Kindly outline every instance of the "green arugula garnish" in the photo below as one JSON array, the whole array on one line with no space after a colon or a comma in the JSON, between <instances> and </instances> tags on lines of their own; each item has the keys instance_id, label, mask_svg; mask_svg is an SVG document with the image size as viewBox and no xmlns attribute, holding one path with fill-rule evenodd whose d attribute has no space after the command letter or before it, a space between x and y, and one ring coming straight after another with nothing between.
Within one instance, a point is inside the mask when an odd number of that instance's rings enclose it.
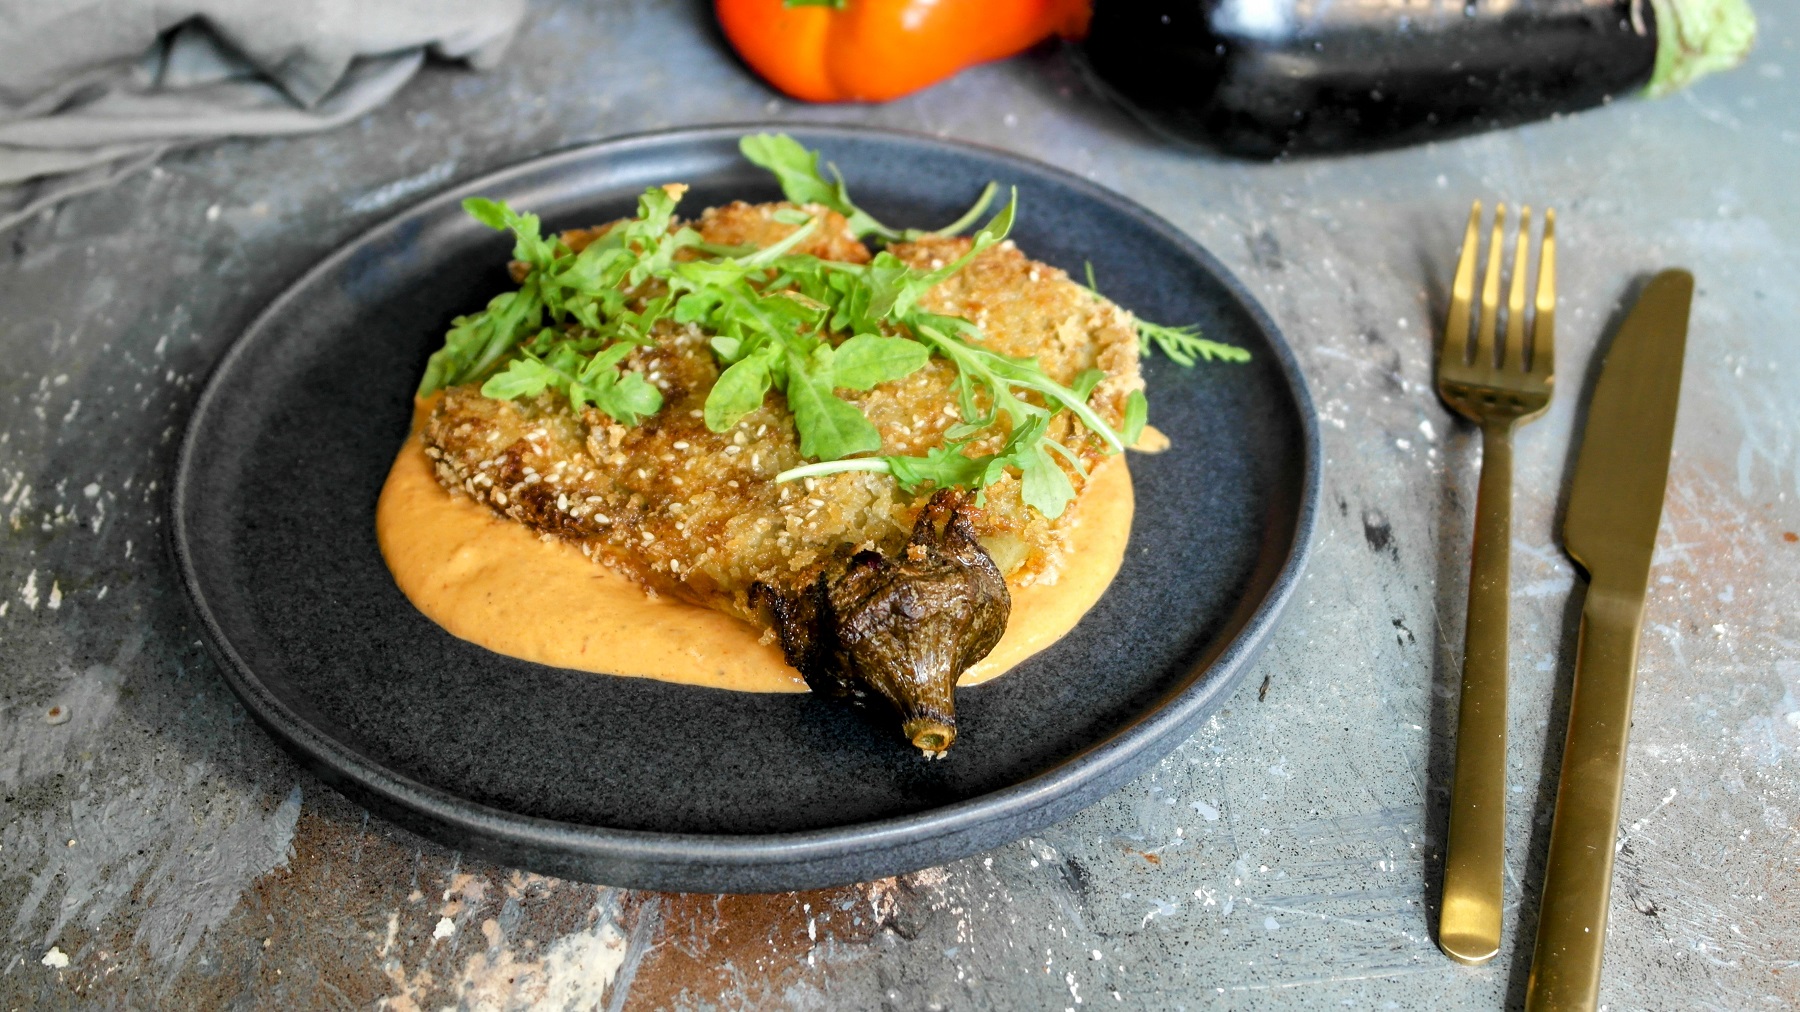
<instances>
[{"instance_id":1,"label":"green arugula garnish","mask_svg":"<svg viewBox=\"0 0 1800 1012\"><path fill-rule=\"evenodd\" d=\"M1185 367L1193 367L1199 360L1241 363L1251 361L1251 352L1241 347L1203 338L1197 326L1169 326L1140 319L1133 316L1134 324L1139 337L1140 354L1147 358L1153 348L1158 348L1170 359ZM1097 288L1092 263L1086 263L1087 290L1097 299L1103 298Z\"/></svg>"},{"instance_id":2,"label":"green arugula garnish","mask_svg":"<svg viewBox=\"0 0 1800 1012\"><path fill-rule=\"evenodd\" d=\"M921 309L924 295L1009 234L1017 212L1016 191L955 261L929 271L912 267L884 249L862 265L793 252L820 224L805 209L782 209L775 219L796 227L784 240L762 249L715 247L673 217L682 187L645 190L634 218L619 222L577 252L559 236L544 237L539 219L493 201L471 198L463 206L477 221L515 235L514 257L525 269L519 289L493 298L484 311L455 319L442 348L431 356L418 393L479 381L484 396L515 400L555 390L578 412L591 405L622 424L633 425L662 409L662 393L631 364L633 352L652 345L658 324L694 325L707 334L722 370L704 404L704 422L711 431L725 432L762 405L771 389L783 392L794 417L801 454L817 461L781 473L777 481L848 471L884 471L910 493L928 486L982 489L1010 473L1019 475L1023 501L1054 519L1075 495L1066 467L1084 474L1078 455L1049 436L1052 418L1067 410L1116 453L1137 439L1148 407L1141 391L1128 398L1120 431L1109 426L1086 402L1105 374L1089 369L1065 387L1046 375L1034 360L997 354L973 322ZM936 355L954 365L959 422L946 432L946 443L920 456L879 456L880 431L840 390L862 391L912 375ZM964 218L934 233L889 228L853 204L835 167L829 181L819 171L819 156L783 134L743 137L744 156L774 173L791 203L823 206L845 216L855 234L889 241L960 232L978 220L998 188L991 184ZM1184 366L1199 358L1245 361L1249 353L1201 338L1192 330L1138 322L1143 347L1153 343ZM998 441L997 451L971 456L966 450Z\"/></svg>"},{"instance_id":3,"label":"green arugula garnish","mask_svg":"<svg viewBox=\"0 0 1800 1012\"><path fill-rule=\"evenodd\" d=\"M894 229L884 225L852 202L842 177L834 165L827 165L834 179L827 181L819 169L820 156L786 134L755 134L740 139L740 152L750 161L775 175L788 200L796 204L818 204L842 214L848 221L854 235L859 238L872 235L884 241L912 241L928 235L946 236L959 234L977 222L998 191L998 184L990 181L967 212L955 222L936 230Z\"/></svg>"},{"instance_id":4,"label":"green arugula garnish","mask_svg":"<svg viewBox=\"0 0 1800 1012\"><path fill-rule=\"evenodd\" d=\"M638 373L619 368L634 347L652 345L651 328L669 312L669 298L660 296L634 309L630 290L670 269L678 250L699 244L699 234L686 227L670 232L677 195L654 187L641 196L637 215L575 253L560 237L542 238L538 216L517 213L503 203L474 198L464 201L465 210L488 227L515 233L514 258L528 267L520 290L495 297L484 312L455 319L444 347L432 355L418 391L421 396L442 388L484 378L483 395L505 399L532 396L552 388L565 395L577 412L591 403L621 423L633 425L661 408L661 392ZM544 327L546 317L558 326Z\"/></svg>"},{"instance_id":5,"label":"green arugula garnish","mask_svg":"<svg viewBox=\"0 0 1800 1012\"><path fill-rule=\"evenodd\" d=\"M1172 360L1183 366L1192 367L1200 360L1241 363L1250 361L1251 355L1248 350L1238 346L1212 341L1201 336L1198 329L1192 325L1176 327L1157 324L1142 320L1135 320L1140 339L1140 350L1147 354L1152 344Z\"/></svg>"}]
</instances>

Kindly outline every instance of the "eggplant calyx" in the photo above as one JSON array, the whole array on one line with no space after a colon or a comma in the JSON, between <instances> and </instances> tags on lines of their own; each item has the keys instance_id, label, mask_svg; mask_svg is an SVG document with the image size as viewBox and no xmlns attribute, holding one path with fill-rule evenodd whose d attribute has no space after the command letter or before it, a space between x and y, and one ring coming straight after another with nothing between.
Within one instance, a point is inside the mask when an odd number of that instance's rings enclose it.
<instances>
[{"instance_id":1,"label":"eggplant calyx","mask_svg":"<svg viewBox=\"0 0 1800 1012\"><path fill-rule=\"evenodd\" d=\"M834 575L821 573L815 581L790 591L759 583L751 593L768 604L787 661L800 671L813 691L829 696L861 699L877 694L898 710L903 734L927 755L941 755L956 739L954 686L964 671L991 651L1004 631L1010 611L1010 595L997 566L976 540L968 494L947 488L936 492L918 517L908 545L891 558L872 551L858 552Z\"/></svg>"}]
</instances>

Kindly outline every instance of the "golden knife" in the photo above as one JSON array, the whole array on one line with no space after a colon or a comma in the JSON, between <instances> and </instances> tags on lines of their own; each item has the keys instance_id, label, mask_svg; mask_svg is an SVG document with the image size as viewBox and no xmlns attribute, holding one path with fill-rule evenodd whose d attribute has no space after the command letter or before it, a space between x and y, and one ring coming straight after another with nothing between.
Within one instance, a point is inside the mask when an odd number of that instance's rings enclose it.
<instances>
[{"instance_id":1,"label":"golden knife","mask_svg":"<svg viewBox=\"0 0 1800 1012\"><path fill-rule=\"evenodd\" d=\"M1616 335L1604 361L1592 399L1564 526L1566 550L1588 575L1569 719L1526 1005L1528 1012L1570 1012L1596 1009L1638 651L1650 565L1665 493L1693 284L1690 272L1668 269L1652 279Z\"/></svg>"}]
</instances>

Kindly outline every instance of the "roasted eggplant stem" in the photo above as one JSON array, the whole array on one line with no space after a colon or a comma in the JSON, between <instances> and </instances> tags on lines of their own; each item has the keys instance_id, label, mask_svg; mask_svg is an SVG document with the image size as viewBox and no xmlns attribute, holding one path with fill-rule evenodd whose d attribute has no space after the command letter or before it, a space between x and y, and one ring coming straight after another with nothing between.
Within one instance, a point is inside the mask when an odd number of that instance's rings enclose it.
<instances>
[{"instance_id":1,"label":"roasted eggplant stem","mask_svg":"<svg viewBox=\"0 0 1800 1012\"><path fill-rule=\"evenodd\" d=\"M928 753L939 753L947 749L955 739L956 731L954 725L922 718L906 722L902 728L902 733L907 736L914 746Z\"/></svg>"},{"instance_id":2,"label":"roasted eggplant stem","mask_svg":"<svg viewBox=\"0 0 1800 1012\"><path fill-rule=\"evenodd\" d=\"M752 590L753 601L767 603L787 661L802 673L812 691L833 697L880 695L898 711L904 736L928 755L943 753L957 736L953 689L964 671L991 651L1006 627L1011 599L998 568L976 540L968 494L948 489L936 492L918 516L908 546L892 558L870 551L856 553L837 574L821 573L815 581L790 590L760 583Z\"/></svg>"}]
</instances>

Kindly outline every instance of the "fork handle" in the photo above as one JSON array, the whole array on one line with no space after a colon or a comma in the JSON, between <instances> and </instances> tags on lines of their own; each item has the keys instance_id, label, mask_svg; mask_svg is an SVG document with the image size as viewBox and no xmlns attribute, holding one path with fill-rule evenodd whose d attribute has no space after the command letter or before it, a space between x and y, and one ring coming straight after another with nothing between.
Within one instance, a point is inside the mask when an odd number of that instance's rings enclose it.
<instances>
[{"instance_id":1,"label":"fork handle","mask_svg":"<svg viewBox=\"0 0 1800 1012\"><path fill-rule=\"evenodd\" d=\"M1506 780L1508 631L1513 420L1500 420L1483 424L1483 457L1476 508L1454 768L1438 941L1441 949L1454 960L1471 965L1484 964L1499 951L1502 920Z\"/></svg>"},{"instance_id":2,"label":"fork handle","mask_svg":"<svg viewBox=\"0 0 1800 1012\"><path fill-rule=\"evenodd\" d=\"M1598 580L1591 584L1583 607L1569 721L1556 800L1534 953L1526 999L1527 1012L1591 1012L1597 1005L1617 833L1620 818L1624 770L1644 604L1643 590L1621 592Z\"/></svg>"}]
</instances>

